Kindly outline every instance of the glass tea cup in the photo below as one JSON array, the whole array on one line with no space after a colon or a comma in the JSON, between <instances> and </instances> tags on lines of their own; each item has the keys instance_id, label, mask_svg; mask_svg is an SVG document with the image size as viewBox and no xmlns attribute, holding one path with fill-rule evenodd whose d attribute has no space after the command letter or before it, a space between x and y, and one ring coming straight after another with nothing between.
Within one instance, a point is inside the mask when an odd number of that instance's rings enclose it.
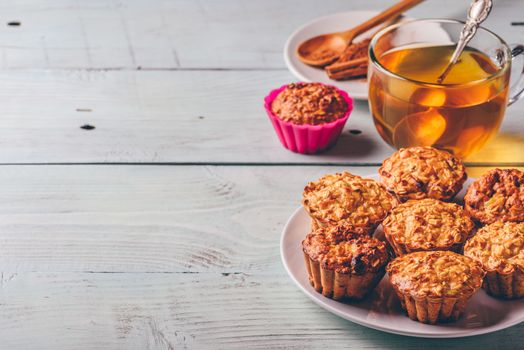
<instances>
[{"instance_id":1,"label":"glass tea cup","mask_svg":"<svg viewBox=\"0 0 524 350\"><path fill-rule=\"evenodd\" d=\"M437 71L431 72L432 67L421 62L448 61L447 54L451 55L464 23L452 20L428 19L411 21L390 26L377 33L371 41L369 51L370 61L368 75L370 109L378 132L387 143L396 148L415 146L431 146L447 150L462 158L479 150L499 129L506 108L524 95L523 69L513 88L509 87L512 60L524 52L524 45L515 45L511 48L498 36L481 26L468 46L468 56L461 55L462 65L456 80L451 74L440 84L434 79L424 79L430 75L438 77Z\"/></svg>"}]
</instances>

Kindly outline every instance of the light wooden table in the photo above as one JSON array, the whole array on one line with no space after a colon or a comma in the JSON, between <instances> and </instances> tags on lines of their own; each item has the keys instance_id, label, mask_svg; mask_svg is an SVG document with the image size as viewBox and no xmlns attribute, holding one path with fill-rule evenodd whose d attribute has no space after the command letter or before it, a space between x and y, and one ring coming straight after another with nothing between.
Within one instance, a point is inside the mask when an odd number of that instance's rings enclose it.
<instances>
[{"instance_id":1,"label":"light wooden table","mask_svg":"<svg viewBox=\"0 0 524 350\"><path fill-rule=\"evenodd\" d=\"M340 319L313 304L294 285L283 270L279 254L279 238L284 222L298 205L304 183L331 171L346 170L363 175L375 173L378 165L391 151L376 134L365 102L358 102L338 146L324 155L306 156L291 153L281 148L262 109L262 99L270 89L294 80L283 64L282 51L284 40L295 28L316 17L341 11L384 8L393 1L344 0L186 1L52 1L20 0L0 2L0 349L132 349L231 348L478 349L483 348L514 349L522 345L524 324L490 335L454 340L427 340L384 334ZM524 166L524 101L508 109L501 135L467 163L473 177L493 166ZM511 42L524 41L524 26L511 26L511 22L524 22L524 2L517 0L499 0L486 25ZM463 18L469 0L430 0L409 12L412 17L442 17ZM91 131L79 128L85 123L97 127ZM349 134L348 129L362 130L360 135Z\"/></svg>"}]
</instances>

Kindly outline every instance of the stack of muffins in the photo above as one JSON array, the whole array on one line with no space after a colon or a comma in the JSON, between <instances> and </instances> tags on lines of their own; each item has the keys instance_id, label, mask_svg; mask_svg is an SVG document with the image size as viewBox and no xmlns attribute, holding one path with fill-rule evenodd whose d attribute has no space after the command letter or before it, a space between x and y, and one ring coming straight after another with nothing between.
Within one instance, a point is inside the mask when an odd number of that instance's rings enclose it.
<instances>
[{"instance_id":1,"label":"stack of muffins","mask_svg":"<svg viewBox=\"0 0 524 350\"><path fill-rule=\"evenodd\" d=\"M429 147L413 147L400 150L384 161L379 171L380 182L359 177L346 172L327 175L307 185L303 195L303 205L312 220L311 231L302 242L306 266L311 285L320 293L334 299L361 299L371 292L386 272L403 308L411 319L430 324L446 320L456 320L463 314L468 300L482 286L492 296L508 299L524 297L524 173L516 169L495 169L483 175L470 186L464 199L464 206L450 202L461 189L467 177L463 163L451 154ZM372 236L379 224L383 226L385 241Z\"/></svg>"}]
</instances>

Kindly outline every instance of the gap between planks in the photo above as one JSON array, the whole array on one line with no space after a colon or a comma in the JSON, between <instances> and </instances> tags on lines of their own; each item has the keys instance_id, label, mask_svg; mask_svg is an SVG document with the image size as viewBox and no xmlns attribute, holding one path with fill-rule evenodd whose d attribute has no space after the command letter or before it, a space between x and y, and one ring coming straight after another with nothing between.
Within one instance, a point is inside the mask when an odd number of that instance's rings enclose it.
<instances>
[{"instance_id":1,"label":"gap between planks","mask_svg":"<svg viewBox=\"0 0 524 350\"><path fill-rule=\"evenodd\" d=\"M49 68L15 67L4 69L0 69L0 71L33 71L37 70L48 71L82 71L95 72L118 71L184 71L217 71L236 72L251 71L255 72L262 71L288 71L288 68L284 67L145 67L141 66L133 67L85 67L79 66L77 67L73 66L71 67L58 68L56 67Z\"/></svg>"},{"instance_id":2,"label":"gap between planks","mask_svg":"<svg viewBox=\"0 0 524 350\"><path fill-rule=\"evenodd\" d=\"M248 276L253 275L253 272L233 271L106 271L84 270L73 270L65 271L55 270L51 271L45 270L33 270L15 271L8 269L4 270L0 270L0 285L2 284L2 280L1 276L5 274L10 274L14 275L32 273L37 273L68 274L72 273L79 274L157 274L161 275L162 274L169 275L188 274L213 275L220 275L226 277L232 275L239 275Z\"/></svg>"},{"instance_id":3,"label":"gap between planks","mask_svg":"<svg viewBox=\"0 0 524 350\"><path fill-rule=\"evenodd\" d=\"M383 164L378 162L368 163L336 162L314 162L310 163L294 162L282 162L278 163L274 162L25 162L21 163L11 162L0 163L0 166L89 166L212 166L235 167L247 167L251 166L258 167L262 166L273 167L301 166L312 167L327 167L340 166L363 167L377 167ZM492 163L486 162L464 162L465 167L524 167L524 162L496 162Z\"/></svg>"}]
</instances>

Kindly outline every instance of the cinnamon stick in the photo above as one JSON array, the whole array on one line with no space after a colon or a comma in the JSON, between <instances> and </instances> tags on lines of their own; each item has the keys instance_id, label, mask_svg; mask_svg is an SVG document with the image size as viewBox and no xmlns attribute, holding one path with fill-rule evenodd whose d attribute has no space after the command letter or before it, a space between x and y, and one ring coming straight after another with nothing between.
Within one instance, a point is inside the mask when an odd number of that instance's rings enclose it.
<instances>
[{"instance_id":1,"label":"cinnamon stick","mask_svg":"<svg viewBox=\"0 0 524 350\"><path fill-rule=\"evenodd\" d=\"M334 73L327 73L330 79L337 80L346 80L359 78L364 77L367 75L367 66L365 67L358 67L350 68Z\"/></svg>"},{"instance_id":2,"label":"cinnamon stick","mask_svg":"<svg viewBox=\"0 0 524 350\"><path fill-rule=\"evenodd\" d=\"M325 67L325 71L329 74L333 74L342 71L346 70L360 66L365 66L367 69L367 65L368 57L362 57L360 58L354 59L349 61L341 62L337 62L329 66Z\"/></svg>"}]
</instances>

